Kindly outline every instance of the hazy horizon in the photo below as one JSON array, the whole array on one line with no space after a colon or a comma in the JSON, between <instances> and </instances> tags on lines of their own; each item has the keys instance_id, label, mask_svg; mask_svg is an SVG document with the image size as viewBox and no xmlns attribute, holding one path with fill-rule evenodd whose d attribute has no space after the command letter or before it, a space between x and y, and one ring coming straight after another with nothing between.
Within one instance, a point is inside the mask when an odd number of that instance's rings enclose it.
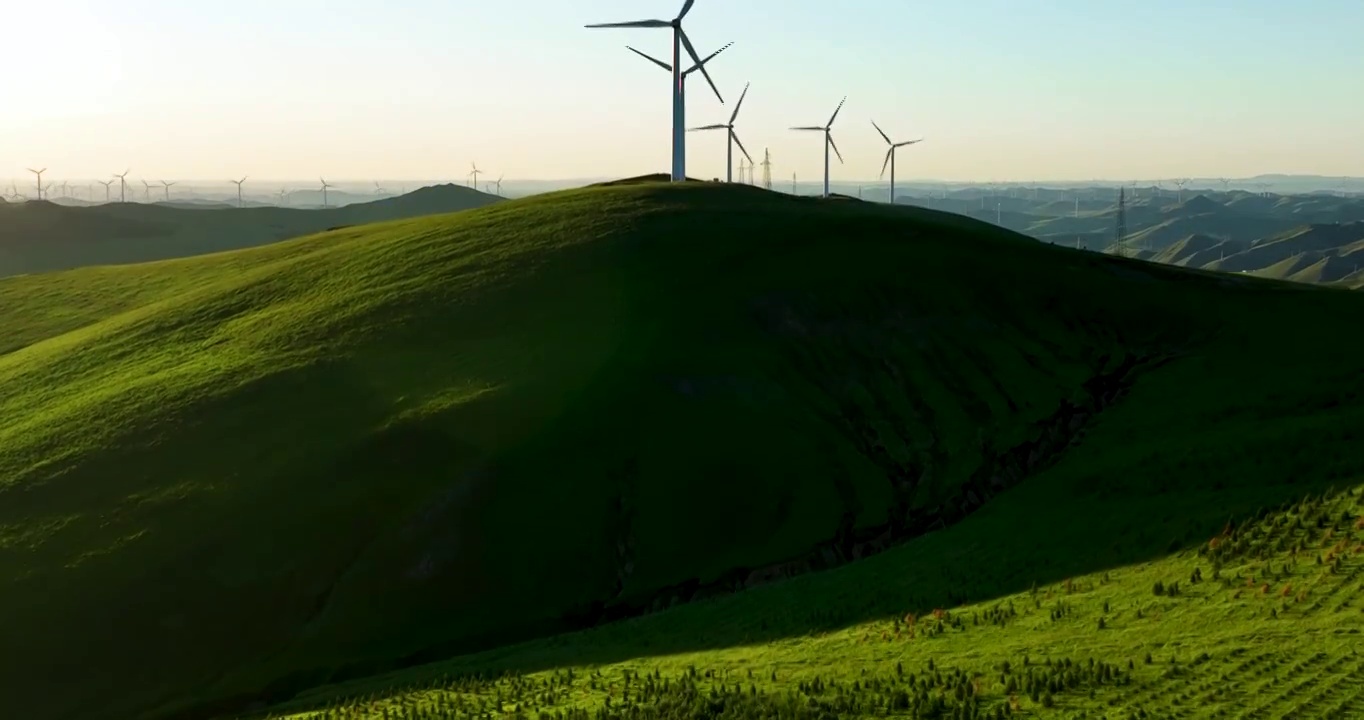
<instances>
[{"instance_id":1,"label":"hazy horizon","mask_svg":"<svg viewBox=\"0 0 1364 720\"><path fill-rule=\"evenodd\" d=\"M132 0L112 6L88 0L69 0L57 12L23 4L7 9L0 42L22 66L6 78L7 108L0 115L0 178L32 181L28 167L48 168L48 180L103 178L132 167L131 177L201 183L246 175L264 184L316 177L463 182L471 160L487 171L482 179L558 182L665 172L668 161L667 73L625 50L627 44L666 60L669 32L662 30L588 30L583 24L675 16L681 0L594 0L457 7L428 0L387 7L350 1L299 0L286 7L255 0L225 8L159 0ZM819 135L789 131L789 126L824 123L844 94L849 98L833 129L846 164L832 164L835 185L876 179L885 145L870 125L872 118L896 139L927 138L898 154L898 180L909 182L1058 182L1277 174L1352 175L1364 168L1364 95L1347 91L1364 71L1364 55L1351 51L1364 21L1364 6L1339 0L1308 0L1291 6L1251 0L1223 7L1157 0L1135 5L1058 0L1044 7L980 0L951 4L866 2L847 10L809 1L752 0L740 7L714 0L698 0L684 25L701 55L736 42L708 67L729 104L722 106L697 74L688 82L688 126L724 122L747 80L753 84L737 123L739 136L757 161L771 148L774 186L822 175ZM724 133L690 133L687 174L701 178L724 177Z\"/></svg>"}]
</instances>

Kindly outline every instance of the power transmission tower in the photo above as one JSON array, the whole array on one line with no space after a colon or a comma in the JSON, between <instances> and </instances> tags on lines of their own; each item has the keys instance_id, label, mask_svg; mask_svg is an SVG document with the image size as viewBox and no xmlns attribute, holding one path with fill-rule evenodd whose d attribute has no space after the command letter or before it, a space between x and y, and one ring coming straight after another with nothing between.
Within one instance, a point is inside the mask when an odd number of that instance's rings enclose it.
<instances>
[{"instance_id":1,"label":"power transmission tower","mask_svg":"<svg viewBox=\"0 0 1364 720\"><path fill-rule=\"evenodd\" d=\"M1127 233L1125 211L1125 198L1124 189L1120 187L1119 194L1116 221L1115 246L1115 253L1121 256L1126 256L1126 251L1124 243Z\"/></svg>"},{"instance_id":2,"label":"power transmission tower","mask_svg":"<svg viewBox=\"0 0 1364 720\"><path fill-rule=\"evenodd\" d=\"M763 186L765 189L770 191L772 189L771 168L770 150L765 148L764 153L764 160L761 164L764 169L763 178Z\"/></svg>"}]
</instances>

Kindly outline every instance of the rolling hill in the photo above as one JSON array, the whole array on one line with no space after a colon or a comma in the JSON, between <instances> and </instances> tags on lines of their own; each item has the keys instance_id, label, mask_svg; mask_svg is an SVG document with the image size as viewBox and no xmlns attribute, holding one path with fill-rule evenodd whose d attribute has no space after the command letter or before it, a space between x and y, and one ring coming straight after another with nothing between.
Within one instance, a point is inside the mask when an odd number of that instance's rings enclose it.
<instances>
[{"instance_id":1,"label":"rolling hill","mask_svg":"<svg viewBox=\"0 0 1364 720\"><path fill-rule=\"evenodd\" d=\"M876 680L875 697L902 709L912 701L891 659L926 681L913 695L967 692L957 672L997 674L999 658L1047 657L1047 702L1152 703L1102 691L1155 674L1118 661L1167 635L1220 652L1270 630L1262 619L1209 633L1205 614L1158 606L1181 623L1153 631L1129 615L1154 578L1181 580L1195 548L1233 521L1250 548L1257 510L1313 497L1296 515L1323 532L1341 526L1347 497L1320 498L1326 485L1360 482L1363 378L1335 340L1364 316L1358 293L1202 272L1053 247L958 215L849 201L828 202L724 185L630 183L555 193L466 212L342 229L238 252L0 279L0 664L6 716L45 719L204 718L289 699L305 689L489 648L504 648L354 692L345 703L368 717L444 717L457 709L426 697L451 689L464 713L554 711L633 707L588 665L656 669L653 717L674 717L695 702L732 702L696 687L733 680L761 718L787 706L858 715L786 696ZM925 616L924 641L959 631L943 609L1022 596L1013 609L978 604L967 622L1027 626L1029 633L991 633L988 652L941 637L946 656L905 644L866 645L865 636L891 638L890 617ZM1095 615L1070 626L1064 591L1119 603L1114 635L1093 635ZM1298 658L1326 626L1283 622L1284 656ZM1049 663L1103 650L1106 671ZM646 613L635 620L516 647L509 644ZM413 688L381 710L379 690L401 682ZM343 716L327 690L295 702L332 705L323 717ZM954 662L950 688L930 665L933 656ZM1158 661L1203 662L1165 644ZM509 676L577 665L578 676Z\"/></svg>"},{"instance_id":2,"label":"rolling hill","mask_svg":"<svg viewBox=\"0 0 1364 720\"><path fill-rule=\"evenodd\" d=\"M341 226L363 224L481 207L499 201L499 197L454 184L423 188L400 196L324 210L265 207L230 208L218 203L117 203L74 208L44 201L9 204L0 214L0 277L89 266L146 262L257 246Z\"/></svg>"}]
</instances>

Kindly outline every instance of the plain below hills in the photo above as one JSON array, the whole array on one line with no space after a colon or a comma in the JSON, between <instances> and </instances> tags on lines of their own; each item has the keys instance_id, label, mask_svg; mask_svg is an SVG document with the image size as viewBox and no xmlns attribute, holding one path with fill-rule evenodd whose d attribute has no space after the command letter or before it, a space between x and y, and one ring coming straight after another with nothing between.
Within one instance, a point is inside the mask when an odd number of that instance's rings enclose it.
<instances>
[{"instance_id":1,"label":"plain below hills","mask_svg":"<svg viewBox=\"0 0 1364 720\"><path fill-rule=\"evenodd\" d=\"M334 228L471 209L497 202L503 198L466 187L451 184L426 187L400 196L328 209L297 209L268 206L236 208L221 204L201 205L186 203L116 203L74 207L44 201L7 204L0 212L0 277L97 265L116 265L191 256L258 246Z\"/></svg>"},{"instance_id":2,"label":"plain below hills","mask_svg":"<svg viewBox=\"0 0 1364 720\"><path fill-rule=\"evenodd\" d=\"M1345 291L1210 273L1055 247L957 215L905 207L791 197L739 185L631 183L548 194L465 212L353 227L237 252L4 279L0 286L0 574L0 714L32 720L203 717L280 700L317 685L684 604L657 617L685 618L698 599L744 590L702 625L633 625L591 644L576 635L470 662L476 667L525 670L754 645L997 596L1167 554L1210 537L1227 522L1361 471L1364 377L1336 340L1364 318L1364 297ZM812 597L799 574L871 556L862 581ZM928 564L898 568L876 562L901 541ZM495 713L490 689L478 713Z\"/></svg>"}]
</instances>

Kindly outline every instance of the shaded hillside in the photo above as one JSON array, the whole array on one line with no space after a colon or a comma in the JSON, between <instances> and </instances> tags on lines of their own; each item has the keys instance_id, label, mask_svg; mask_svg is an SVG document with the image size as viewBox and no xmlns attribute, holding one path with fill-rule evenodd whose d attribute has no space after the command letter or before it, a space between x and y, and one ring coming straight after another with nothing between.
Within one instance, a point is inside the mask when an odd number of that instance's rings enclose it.
<instances>
[{"instance_id":1,"label":"shaded hillside","mask_svg":"<svg viewBox=\"0 0 1364 720\"><path fill-rule=\"evenodd\" d=\"M502 199L461 186L444 185L424 188L401 196L325 210L311 210L271 207L224 208L211 205L189 208L164 203L152 204L118 203L84 207L64 207L44 201L9 204L0 213L0 277L96 265L123 264L197 255L261 245L337 227L476 208Z\"/></svg>"},{"instance_id":2,"label":"shaded hillside","mask_svg":"<svg viewBox=\"0 0 1364 720\"><path fill-rule=\"evenodd\" d=\"M338 679L599 622L829 567L973 517L999 512L995 498L1082 450L1057 483L1109 532L1132 526L1111 516L1170 492L1209 493L1207 502L1177 504L1195 532L1222 523L1271 468L1302 481L1358 464L1362 446L1334 436L1335 413L1358 415L1359 374L1327 342L1360 320L1364 296L1288 284L1232 278L1051 247L955 215L865 203L821 201L711 183L639 184L556 193L468 212L354 228L224 255L0 280L0 338L20 333L28 340L0 357L0 659L10 714L32 720L205 715ZM1166 548L1169 530L1078 544L1053 517L1053 536L1093 549L1046 572L1076 573ZM1034 565L991 566L973 595L1037 579ZM739 637L721 626L659 639L672 651ZM843 622L884 607L868 595L827 611ZM761 632L796 633L811 617L792 613ZM1306 437L1335 438L1332 453L1299 454ZM1235 455L1202 434L1214 426L1237 444ZM1002 546L1029 549L1044 536L1011 535Z\"/></svg>"}]
</instances>

